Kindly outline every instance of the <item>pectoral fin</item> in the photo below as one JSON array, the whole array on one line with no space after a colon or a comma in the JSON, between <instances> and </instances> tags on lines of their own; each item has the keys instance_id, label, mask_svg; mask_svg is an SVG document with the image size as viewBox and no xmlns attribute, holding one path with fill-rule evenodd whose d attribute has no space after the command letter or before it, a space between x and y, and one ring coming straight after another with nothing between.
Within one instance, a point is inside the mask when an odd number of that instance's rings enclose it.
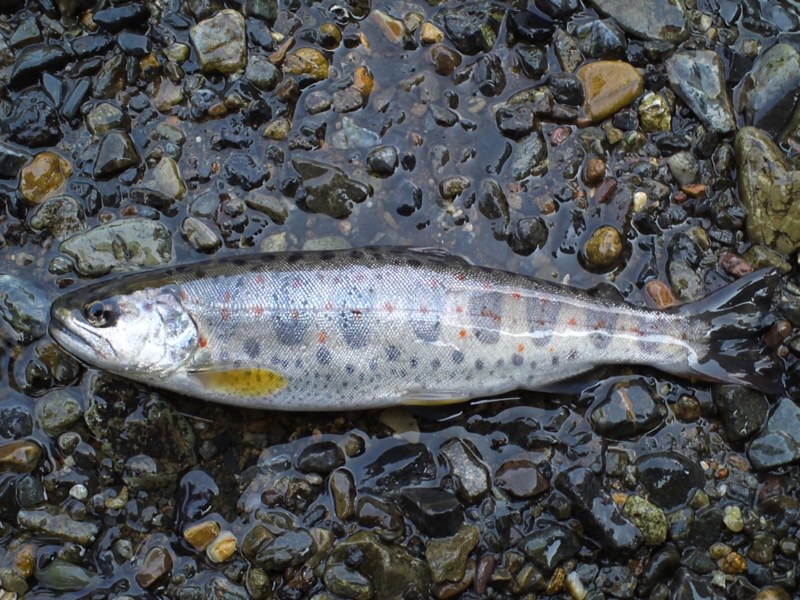
<instances>
[{"instance_id":1,"label":"pectoral fin","mask_svg":"<svg viewBox=\"0 0 800 600\"><path fill-rule=\"evenodd\" d=\"M258 397L271 395L285 388L288 384L288 379L278 372L264 368L249 368L231 367L233 368L212 369L193 372L189 375L210 391L244 397Z\"/></svg>"}]
</instances>

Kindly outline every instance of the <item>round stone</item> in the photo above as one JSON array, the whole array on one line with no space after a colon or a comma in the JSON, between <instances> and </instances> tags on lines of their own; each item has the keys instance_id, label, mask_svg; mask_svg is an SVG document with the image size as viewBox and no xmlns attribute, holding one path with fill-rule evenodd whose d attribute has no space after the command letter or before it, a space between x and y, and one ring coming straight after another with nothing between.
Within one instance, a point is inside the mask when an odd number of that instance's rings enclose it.
<instances>
[{"instance_id":1,"label":"round stone","mask_svg":"<svg viewBox=\"0 0 800 600\"><path fill-rule=\"evenodd\" d=\"M600 226L592 235L585 245L583 255L585 259L586 265L590 270L603 271L609 270L616 266L620 260L623 248L622 238L620 233L614 226Z\"/></svg>"},{"instance_id":2,"label":"round stone","mask_svg":"<svg viewBox=\"0 0 800 600\"><path fill-rule=\"evenodd\" d=\"M20 175L19 189L23 198L30 204L39 204L59 191L62 190L68 177L72 174L72 166L69 161L53 152L46 151L36 155L30 163L22 168Z\"/></svg>"},{"instance_id":3,"label":"round stone","mask_svg":"<svg viewBox=\"0 0 800 600\"><path fill-rule=\"evenodd\" d=\"M585 93L584 109L588 118L593 122L598 122L612 115L632 102L641 94L644 88L644 79L637 69L630 64L622 61L600 61L586 64L577 71L576 75L581 82Z\"/></svg>"}]
</instances>

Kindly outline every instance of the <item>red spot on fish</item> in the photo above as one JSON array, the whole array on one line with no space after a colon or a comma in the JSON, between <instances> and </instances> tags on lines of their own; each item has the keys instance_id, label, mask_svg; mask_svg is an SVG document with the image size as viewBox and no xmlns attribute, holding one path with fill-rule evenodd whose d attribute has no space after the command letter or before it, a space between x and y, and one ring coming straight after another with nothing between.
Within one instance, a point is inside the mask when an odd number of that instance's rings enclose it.
<instances>
[{"instance_id":1,"label":"red spot on fish","mask_svg":"<svg viewBox=\"0 0 800 600\"><path fill-rule=\"evenodd\" d=\"M394 311L394 307L391 303L387 302L384 306L385 310L390 313Z\"/></svg>"},{"instance_id":2,"label":"red spot on fish","mask_svg":"<svg viewBox=\"0 0 800 600\"><path fill-rule=\"evenodd\" d=\"M494 287L493 286L492 284L488 282L484 282L481 287L485 290L490 290Z\"/></svg>"},{"instance_id":3,"label":"red spot on fish","mask_svg":"<svg viewBox=\"0 0 800 600\"><path fill-rule=\"evenodd\" d=\"M430 280L430 283L432 288L435 288L439 286L440 285L438 280L434 278Z\"/></svg>"},{"instance_id":4,"label":"red spot on fish","mask_svg":"<svg viewBox=\"0 0 800 600\"><path fill-rule=\"evenodd\" d=\"M481 311L480 315L483 317L490 318L494 321L499 323L502 319L500 315L496 313L485 307Z\"/></svg>"},{"instance_id":5,"label":"red spot on fish","mask_svg":"<svg viewBox=\"0 0 800 600\"><path fill-rule=\"evenodd\" d=\"M334 307L333 303L330 301L326 301L324 308L327 310L332 310Z\"/></svg>"},{"instance_id":6,"label":"red spot on fish","mask_svg":"<svg viewBox=\"0 0 800 600\"><path fill-rule=\"evenodd\" d=\"M223 321L225 321L229 319L231 315L231 311L227 308L223 308L221 311L221 317Z\"/></svg>"},{"instance_id":7,"label":"red spot on fish","mask_svg":"<svg viewBox=\"0 0 800 600\"><path fill-rule=\"evenodd\" d=\"M519 300L523 297L522 296L521 294L517 292L514 292L511 295L515 300Z\"/></svg>"},{"instance_id":8,"label":"red spot on fish","mask_svg":"<svg viewBox=\"0 0 800 600\"><path fill-rule=\"evenodd\" d=\"M456 312L456 313L460 314L464 313L464 308L461 306L456 306L455 310Z\"/></svg>"},{"instance_id":9,"label":"red spot on fish","mask_svg":"<svg viewBox=\"0 0 800 600\"><path fill-rule=\"evenodd\" d=\"M183 302L188 301L188 297L189 299L187 292L183 289L181 289L180 293L180 297Z\"/></svg>"},{"instance_id":10,"label":"red spot on fish","mask_svg":"<svg viewBox=\"0 0 800 600\"><path fill-rule=\"evenodd\" d=\"M468 333L467 330L463 329L462 328L459 332L459 337L462 339L464 339L468 337Z\"/></svg>"},{"instance_id":11,"label":"red spot on fish","mask_svg":"<svg viewBox=\"0 0 800 600\"><path fill-rule=\"evenodd\" d=\"M458 273L457 275L456 273L456 279L459 281L465 281L466 279L466 275L462 273Z\"/></svg>"},{"instance_id":12,"label":"red spot on fish","mask_svg":"<svg viewBox=\"0 0 800 600\"><path fill-rule=\"evenodd\" d=\"M198 343L199 347L204 348L207 346L208 342L206 338L202 337L200 337L198 341Z\"/></svg>"},{"instance_id":13,"label":"red spot on fish","mask_svg":"<svg viewBox=\"0 0 800 600\"><path fill-rule=\"evenodd\" d=\"M232 294L229 292L225 292L223 296L223 299L225 303L230 303L232 299Z\"/></svg>"},{"instance_id":14,"label":"red spot on fish","mask_svg":"<svg viewBox=\"0 0 800 600\"><path fill-rule=\"evenodd\" d=\"M568 323L571 327L575 327L577 325L577 321L575 317L569 319Z\"/></svg>"},{"instance_id":15,"label":"red spot on fish","mask_svg":"<svg viewBox=\"0 0 800 600\"><path fill-rule=\"evenodd\" d=\"M358 309L351 309L351 314L357 319L362 317L363 315L362 311Z\"/></svg>"},{"instance_id":16,"label":"red spot on fish","mask_svg":"<svg viewBox=\"0 0 800 600\"><path fill-rule=\"evenodd\" d=\"M257 316L262 316L264 312L264 308L263 307L259 305L260 306L255 306L253 310L254 310L254 314Z\"/></svg>"},{"instance_id":17,"label":"red spot on fish","mask_svg":"<svg viewBox=\"0 0 800 600\"><path fill-rule=\"evenodd\" d=\"M423 305L424 306L420 306L420 312L427 315L428 309L427 307Z\"/></svg>"},{"instance_id":18,"label":"red spot on fish","mask_svg":"<svg viewBox=\"0 0 800 600\"><path fill-rule=\"evenodd\" d=\"M538 325L543 326L545 325L545 320L543 319L538 319L537 321Z\"/></svg>"},{"instance_id":19,"label":"red spot on fish","mask_svg":"<svg viewBox=\"0 0 800 600\"><path fill-rule=\"evenodd\" d=\"M640 330L638 326L634 326L630 327L630 332L639 335L644 335L644 333Z\"/></svg>"},{"instance_id":20,"label":"red spot on fish","mask_svg":"<svg viewBox=\"0 0 800 600\"><path fill-rule=\"evenodd\" d=\"M601 319L595 323L594 329L596 330L603 329L606 327L606 321Z\"/></svg>"},{"instance_id":21,"label":"red spot on fish","mask_svg":"<svg viewBox=\"0 0 800 600\"><path fill-rule=\"evenodd\" d=\"M258 285L263 285L266 281L265 277L261 275L257 275L259 276L256 276L255 281Z\"/></svg>"},{"instance_id":22,"label":"red spot on fish","mask_svg":"<svg viewBox=\"0 0 800 600\"><path fill-rule=\"evenodd\" d=\"M327 341L327 335L324 331L319 333L319 338L318 338L320 343L323 344Z\"/></svg>"},{"instance_id":23,"label":"red spot on fish","mask_svg":"<svg viewBox=\"0 0 800 600\"><path fill-rule=\"evenodd\" d=\"M541 301L542 305L546 305L550 303L549 299L545 298L542 298Z\"/></svg>"},{"instance_id":24,"label":"red spot on fish","mask_svg":"<svg viewBox=\"0 0 800 600\"><path fill-rule=\"evenodd\" d=\"M556 351L555 350L554 347L549 347L548 350L548 352L552 353Z\"/></svg>"},{"instance_id":25,"label":"red spot on fish","mask_svg":"<svg viewBox=\"0 0 800 600\"><path fill-rule=\"evenodd\" d=\"M300 312L296 309L295 309L291 311L290 315L293 320L299 320L300 316Z\"/></svg>"},{"instance_id":26,"label":"red spot on fish","mask_svg":"<svg viewBox=\"0 0 800 600\"><path fill-rule=\"evenodd\" d=\"M302 287L304 283L302 279L298 277L293 280L293 286L294 288L298 288Z\"/></svg>"},{"instance_id":27,"label":"red spot on fish","mask_svg":"<svg viewBox=\"0 0 800 600\"><path fill-rule=\"evenodd\" d=\"M517 350L519 353L523 353L525 350L525 345L523 344L519 344L517 348Z\"/></svg>"}]
</instances>

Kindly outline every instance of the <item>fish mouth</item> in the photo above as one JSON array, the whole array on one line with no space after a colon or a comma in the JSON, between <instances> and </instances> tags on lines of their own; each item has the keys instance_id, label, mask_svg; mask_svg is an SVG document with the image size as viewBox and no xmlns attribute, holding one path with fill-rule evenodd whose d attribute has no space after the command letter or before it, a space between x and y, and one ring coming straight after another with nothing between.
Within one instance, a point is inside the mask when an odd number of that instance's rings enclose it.
<instances>
[{"instance_id":1,"label":"fish mouth","mask_svg":"<svg viewBox=\"0 0 800 600\"><path fill-rule=\"evenodd\" d=\"M69 309L61 307L53 307L49 327L49 334L63 349L84 362L95 363L97 358L106 359L116 354L108 340L94 332L91 328L74 319Z\"/></svg>"}]
</instances>

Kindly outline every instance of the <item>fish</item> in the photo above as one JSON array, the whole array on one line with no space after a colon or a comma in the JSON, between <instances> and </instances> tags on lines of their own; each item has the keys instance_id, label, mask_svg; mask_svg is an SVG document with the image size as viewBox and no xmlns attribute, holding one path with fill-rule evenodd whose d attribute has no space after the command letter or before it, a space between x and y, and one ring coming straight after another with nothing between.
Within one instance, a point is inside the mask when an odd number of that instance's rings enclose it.
<instances>
[{"instance_id":1,"label":"fish","mask_svg":"<svg viewBox=\"0 0 800 600\"><path fill-rule=\"evenodd\" d=\"M400 405L440 405L521 390L542 390L605 365L643 365L671 374L741 384L774 394L783 364L759 338L772 321L770 311L779 277L778 272L754 272L700 300L674 309L653 310L598 298L567 286L481 266L439 250L396 247L367 247L344 250L289 252L226 257L119 276L71 291L56 299L51 306L50 335L64 350L92 368L186 396L242 407L295 411L364 409Z\"/></svg>"}]
</instances>

